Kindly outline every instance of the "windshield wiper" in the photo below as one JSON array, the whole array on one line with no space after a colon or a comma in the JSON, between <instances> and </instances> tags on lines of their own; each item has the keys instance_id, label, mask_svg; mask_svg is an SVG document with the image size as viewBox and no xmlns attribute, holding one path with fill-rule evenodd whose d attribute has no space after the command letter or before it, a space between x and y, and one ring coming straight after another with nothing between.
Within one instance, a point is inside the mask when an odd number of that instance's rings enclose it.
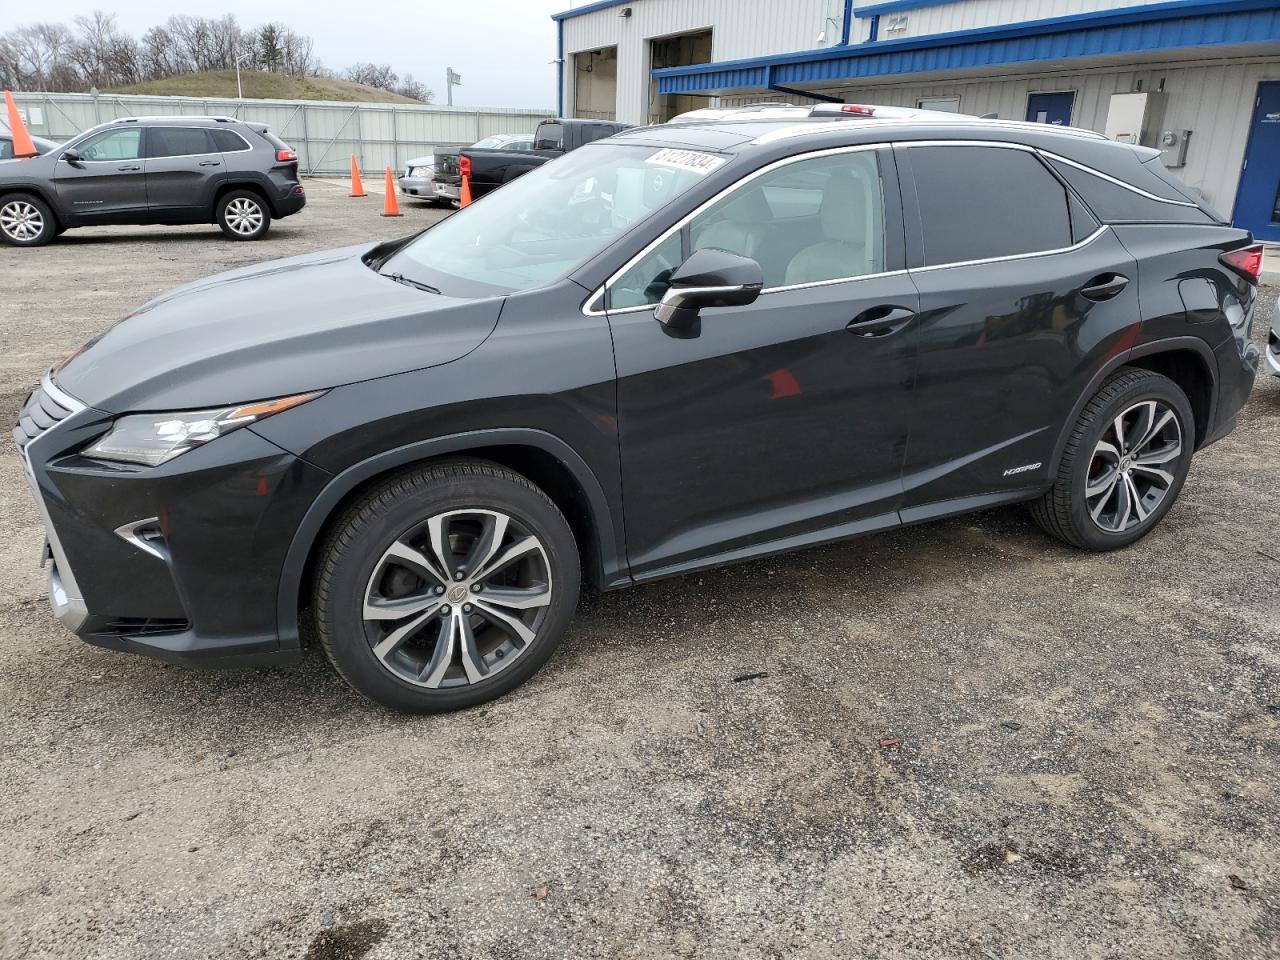
<instances>
[{"instance_id":1,"label":"windshield wiper","mask_svg":"<svg viewBox=\"0 0 1280 960\"><path fill-rule=\"evenodd\" d=\"M406 277L402 273L398 273L387 274L388 278L398 283L404 284L426 292L439 295L442 292L437 288L428 284Z\"/></svg>"}]
</instances>

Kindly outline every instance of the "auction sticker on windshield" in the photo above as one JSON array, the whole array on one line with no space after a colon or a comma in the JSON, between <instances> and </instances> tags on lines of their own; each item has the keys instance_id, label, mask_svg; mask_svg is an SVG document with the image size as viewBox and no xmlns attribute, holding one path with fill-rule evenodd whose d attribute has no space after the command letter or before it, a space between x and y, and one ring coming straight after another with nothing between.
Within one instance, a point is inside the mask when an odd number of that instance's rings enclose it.
<instances>
[{"instance_id":1,"label":"auction sticker on windshield","mask_svg":"<svg viewBox=\"0 0 1280 960\"><path fill-rule=\"evenodd\" d=\"M664 166L688 171L702 175L712 172L725 162L725 158L697 151L666 148L658 151L646 158L646 163Z\"/></svg>"}]
</instances>

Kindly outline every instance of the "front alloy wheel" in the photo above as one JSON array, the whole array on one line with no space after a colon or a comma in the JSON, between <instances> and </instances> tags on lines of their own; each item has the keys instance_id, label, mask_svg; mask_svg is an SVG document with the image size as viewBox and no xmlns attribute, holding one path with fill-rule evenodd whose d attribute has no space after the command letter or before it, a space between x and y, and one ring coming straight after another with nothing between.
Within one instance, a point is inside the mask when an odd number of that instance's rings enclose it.
<instances>
[{"instance_id":1,"label":"front alloy wheel","mask_svg":"<svg viewBox=\"0 0 1280 960\"><path fill-rule=\"evenodd\" d=\"M52 213L44 203L34 196L21 194L8 197L0 202L0 236L7 244L15 246L38 246L49 242L59 231Z\"/></svg>"},{"instance_id":2,"label":"front alloy wheel","mask_svg":"<svg viewBox=\"0 0 1280 960\"><path fill-rule=\"evenodd\" d=\"M496 698L531 677L552 654L575 610L582 572L574 534L555 504L526 478L496 464L476 459L433 463L396 474L376 486L335 520L319 558L314 609L318 637L331 663L352 687L377 702L409 713L460 709Z\"/></svg>"},{"instance_id":3,"label":"front alloy wheel","mask_svg":"<svg viewBox=\"0 0 1280 960\"><path fill-rule=\"evenodd\" d=\"M364 597L365 634L377 659L390 671L407 682L429 688L452 688L477 683L511 667L533 643L552 600L552 581L547 553L536 535L512 517L496 510L454 510L431 517L392 542L376 565Z\"/></svg>"}]
</instances>

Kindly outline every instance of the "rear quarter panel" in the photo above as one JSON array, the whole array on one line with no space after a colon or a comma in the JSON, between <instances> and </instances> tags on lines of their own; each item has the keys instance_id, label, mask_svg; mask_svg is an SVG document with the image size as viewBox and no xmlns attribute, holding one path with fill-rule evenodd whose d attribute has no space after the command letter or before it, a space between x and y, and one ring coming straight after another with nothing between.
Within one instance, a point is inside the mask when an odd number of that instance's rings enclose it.
<instances>
[{"instance_id":1,"label":"rear quarter panel","mask_svg":"<svg viewBox=\"0 0 1280 960\"><path fill-rule=\"evenodd\" d=\"M1245 230L1219 225L1161 224L1114 224L1116 235L1137 261L1140 301L1143 319L1138 345L1152 345L1160 341L1191 337L1204 342L1216 359L1216 369L1210 369L1214 384L1210 430L1233 417L1251 390L1258 355L1250 335L1258 288L1219 264L1219 254L1247 244L1251 236Z\"/></svg>"}]
</instances>

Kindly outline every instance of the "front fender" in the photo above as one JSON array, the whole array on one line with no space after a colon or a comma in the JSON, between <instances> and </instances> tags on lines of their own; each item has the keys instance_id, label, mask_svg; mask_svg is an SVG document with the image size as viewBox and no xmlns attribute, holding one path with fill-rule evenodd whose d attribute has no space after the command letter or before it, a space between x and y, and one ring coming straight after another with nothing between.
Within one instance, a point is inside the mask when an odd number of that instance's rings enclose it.
<instances>
[{"instance_id":1,"label":"front fender","mask_svg":"<svg viewBox=\"0 0 1280 960\"><path fill-rule=\"evenodd\" d=\"M569 444L548 432L529 428L478 430L412 443L370 457L333 476L305 514L288 549L281 575L278 596L278 631L282 650L299 648L298 610L308 563L323 528L346 498L358 487L395 469L450 454L457 454L498 446L532 447L556 458L572 475L585 496L597 541L597 583L610 587L629 581L625 560L615 537L610 507L601 484L589 466Z\"/></svg>"}]
</instances>

